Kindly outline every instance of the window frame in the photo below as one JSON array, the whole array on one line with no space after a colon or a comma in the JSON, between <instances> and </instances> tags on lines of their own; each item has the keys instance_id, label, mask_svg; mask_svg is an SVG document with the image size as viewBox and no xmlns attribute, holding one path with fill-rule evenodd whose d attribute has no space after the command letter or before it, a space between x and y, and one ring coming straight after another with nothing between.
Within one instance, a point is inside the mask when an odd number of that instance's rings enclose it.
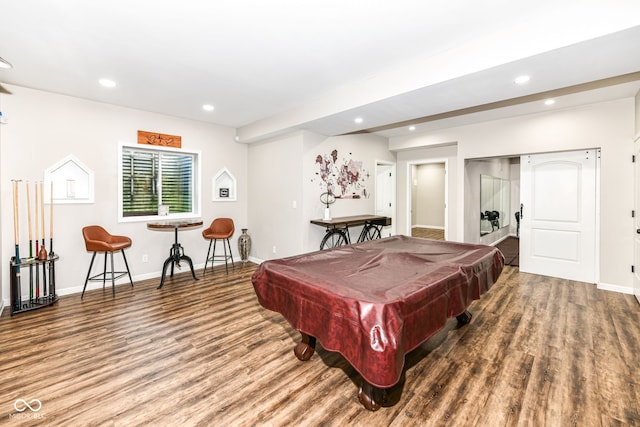
<instances>
[{"instance_id":1,"label":"window frame","mask_svg":"<svg viewBox=\"0 0 640 427\"><path fill-rule=\"evenodd\" d=\"M171 220L197 218L201 217L201 153L199 150L177 149L166 147L140 145L121 142L118 146L118 177L117 181L118 191L118 222L126 223L129 222L140 222L158 220ZM155 153L168 153L193 156L193 169L192 182L193 186L192 199L192 212L170 213L166 215L123 216L123 208L124 204L123 199L123 151L126 149Z\"/></svg>"}]
</instances>

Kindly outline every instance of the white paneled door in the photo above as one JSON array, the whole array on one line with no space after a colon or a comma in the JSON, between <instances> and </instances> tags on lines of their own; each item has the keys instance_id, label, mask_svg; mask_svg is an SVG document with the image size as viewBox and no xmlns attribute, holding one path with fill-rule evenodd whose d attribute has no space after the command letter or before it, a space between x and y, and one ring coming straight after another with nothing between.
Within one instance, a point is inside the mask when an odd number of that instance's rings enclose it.
<instances>
[{"instance_id":1,"label":"white paneled door","mask_svg":"<svg viewBox=\"0 0 640 427\"><path fill-rule=\"evenodd\" d=\"M387 163L377 162L376 167L376 192L375 197L376 209L375 214L392 218L392 226L384 227L381 232L381 237L387 237L395 234L395 186L396 182L395 177L395 165Z\"/></svg>"},{"instance_id":2,"label":"white paneled door","mask_svg":"<svg viewBox=\"0 0 640 427\"><path fill-rule=\"evenodd\" d=\"M634 190L635 198L634 205L635 203L634 231L633 229L634 237L634 293L639 303L640 301L640 138L637 138L634 144L635 162L635 177Z\"/></svg>"},{"instance_id":3,"label":"white paneled door","mask_svg":"<svg viewBox=\"0 0 640 427\"><path fill-rule=\"evenodd\" d=\"M592 283L596 283L596 236L595 231L596 219L596 183L599 149L570 152L552 153L521 156L521 199L522 207L520 241L520 271Z\"/></svg>"}]
</instances>

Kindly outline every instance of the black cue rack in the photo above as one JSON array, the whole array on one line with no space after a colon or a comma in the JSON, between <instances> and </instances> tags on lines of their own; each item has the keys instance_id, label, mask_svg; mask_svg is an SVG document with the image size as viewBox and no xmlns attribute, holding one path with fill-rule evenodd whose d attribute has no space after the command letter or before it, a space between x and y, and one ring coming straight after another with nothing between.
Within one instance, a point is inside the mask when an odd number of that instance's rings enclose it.
<instances>
[{"instance_id":1,"label":"black cue rack","mask_svg":"<svg viewBox=\"0 0 640 427\"><path fill-rule=\"evenodd\" d=\"M11 295L10 310L11 315L38 309L54 304L59 299L56 293L55 282L55 263L59 258L58 254L47 257L44 261L37 258L20 258L20 262L16 262L16 258L12 256L10 264L10 291Z\"/></svg>"}]
</instances>

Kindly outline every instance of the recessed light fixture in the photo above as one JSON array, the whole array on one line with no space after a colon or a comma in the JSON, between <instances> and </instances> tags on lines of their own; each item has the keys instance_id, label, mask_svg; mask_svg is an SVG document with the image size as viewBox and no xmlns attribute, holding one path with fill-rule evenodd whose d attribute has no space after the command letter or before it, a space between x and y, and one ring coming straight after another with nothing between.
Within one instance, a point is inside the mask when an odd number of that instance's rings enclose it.
<instances>
[{"instance_id":1,"label":"recessed light fixture","mask_svg":"<svg viewBox=\"0 0 640 427\"><path fill-rule=\"evenodd\" d=\"M514 82L519 85L524 84L530 81L530 76L526 75L522 75L515 78Z\"/></svg>"},{"instance_id":2,"label":"recessed light fixture","mask_svg":"<svg viewBox=\"0 0 640 427\"><path fill-rule=\"evenodd\" d=\"M358 124L364 123L362 122L364 121L362 117L358 117L354 119L354 122Z\"/></svg>"},{"instance_id":3,"label":"recessed light fixture","mask_svg":"<svg viewBox=\"0 0 640 427\"><path fill-rule=\"evenodd\" d=\"M410 131L414 131L416 128L416 127L412 125L413 126L409 126L408 130Z\"/></svg>"},{"instance_id":4,"label":"recessed light fixture","mask_svg":"<svg viewBox=\"0 0 640 427\"><path fill-rule=\"evenodd\" d=\"M550 106L554 104L555 104L556 101L553 99L548 99L544 101L544 104L548 106Z\"/></svg>"},{"instance_id":5,"label":"recessed light fixture","mask_svg":"<svg viewBox=\"0 0 640 427\"><path fill-rule=\"evenodd\" d=\"M104 78L99 80L99 84L103 86L108 88L112 88L116 86L116 82L112 80Z\"/></svg>"},{"instance_id":6,"label":"recessed light fixture","mask_svg":"<svg viewBox=\"0 0 640 427\"><path fill-rule=\"evenodd\" d=\"M201 107L206 111L212 111L216 108L212 105L208 104L205 104Z\"/></svg>"},{"instance_id":7,"label":"recessed light fixture","mask_svg":"<svg viewBox=\"0 0 640 427\"><path fill-rule=\"evenodd\" d=\"M7 68L5 69L13 68L12 64L0 57L0 68Z\"/></svg>"}]
</instances>

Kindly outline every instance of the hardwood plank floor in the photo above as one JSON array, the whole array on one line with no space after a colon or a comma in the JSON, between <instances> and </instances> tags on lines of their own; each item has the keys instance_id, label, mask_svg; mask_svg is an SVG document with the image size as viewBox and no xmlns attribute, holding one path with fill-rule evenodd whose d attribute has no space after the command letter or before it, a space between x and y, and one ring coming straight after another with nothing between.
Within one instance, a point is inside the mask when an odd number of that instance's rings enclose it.
<instances>
[{"instance_id":1,"label":"hardwood plank floor","mask_svg":"<svg viewBox=\"0 0 640 427\"><path fill-rule=\"evenodd\" d=\"M411 231L412 237L419 237L428 238L436 240L444 240L444 229L437 229L421 227L412 227Z\"/></svg>"},{"instance_id":2,"label":"hardwood plank floor","mask_svg":"<svg viewBox=\"0 0 640 427\"><path fill-rule=\"evenodd\" d=\"M261 308L249 280L256 266L239 264L226 276L223 265L197 282L186 272L167 280L162 290L157 290L158 279L118 286L115 300L110 289L89 291L82 301L79 295L63 296L55 306L10 317L7 309L0 319L0 425L33 425L36 420L45 425L259 425L522 426L640 426L640 375L640 308L632 296L597 290L593 285L521 273L514 267L507 267L490 292L471 305L473 321L460 329L452 318L443 330L407 356L402 380L387 392L387 404L377 412L366 411L357 400L359 374L338 354L324 350L319 343L316 354L307 362L299 362L292 351L300 336L279 315ZM26 407L19 399L42 402L40 411L17 411Z\"/></svg>"}]
</instances>

